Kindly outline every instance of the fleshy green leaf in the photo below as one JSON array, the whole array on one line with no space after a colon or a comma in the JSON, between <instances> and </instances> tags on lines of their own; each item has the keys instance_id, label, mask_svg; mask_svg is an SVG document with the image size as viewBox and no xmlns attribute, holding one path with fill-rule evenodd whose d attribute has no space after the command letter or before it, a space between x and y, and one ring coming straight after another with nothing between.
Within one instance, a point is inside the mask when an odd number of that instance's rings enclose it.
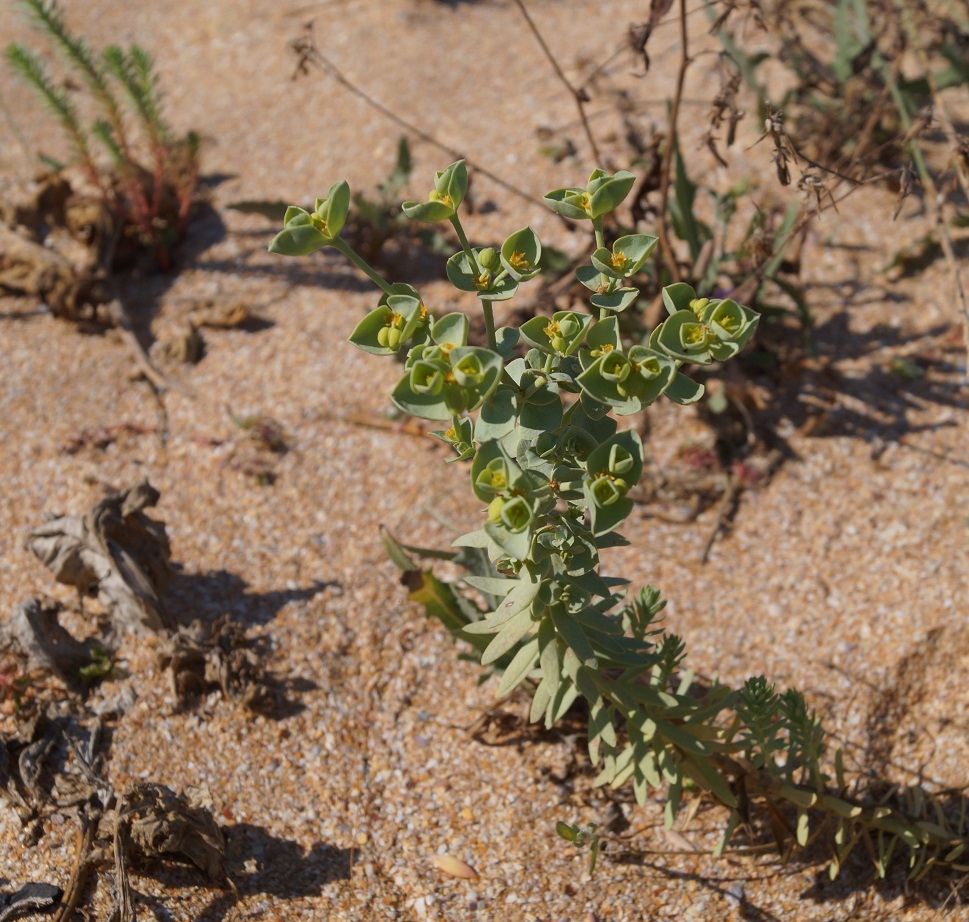
<instances>
[{"instance_id":1,"label":"fleshy green leaf","mask_svg":"<svg viewBox=\"0 0 969 922\"><path fill-rule=\"evenodd\" d=\"M449 219L455 215L455 209L439 201L432 201L422 202L408 201L401 204L401 209L408 218L423 223L435 223Z\"/></svg>"},{"instance_id":2,"label":"fleshy green leaf","mask_svg":"<svg viewBox=\"0 0 969 922\"><path fill-rule=\"evenodd\" d=\"M544 196L545 204L558 214L574 220L590 219L591 215L588 210L588 195L583 190L574 188L562 188L551 191Z\"/></svg>"},{"instance_id":3,"label":"fleshy green leaf","mask_svg":"<svg viewBox=\"0 0 969 922\"><path fill-rule=\"evenodd\" d=\"M289 256L304 256L330 245L331 239L325 236L316 228L308 224L298 225L294 224L280 232L274 237L268 248L271 253Z\"/></svg>"},{"instance_id":4,"label":"fleshy green leaf","mask_svg":"<svg viewBox=\"0 0 969 922\"><path fill-rule=\"evenodd\" d=\"M692 286L682 282L666 286L662 291L663 302L669 314L673 314L679 311L686 311L691 309L690 305L698 298Z\"/></svg>"},{"instance_id":5,"label":"fleshy green leaf","mask_svg":"<svg viewBox=\"0 0 969 922\"><path fill-rule=\"evenodd\" d=\"M624 287L608 293L595 293L590 298L590 302L595 308L610 310L616 313L621 312L634 303L640 295L640 291L635 288Z\"/></svg>"}]
</instances>

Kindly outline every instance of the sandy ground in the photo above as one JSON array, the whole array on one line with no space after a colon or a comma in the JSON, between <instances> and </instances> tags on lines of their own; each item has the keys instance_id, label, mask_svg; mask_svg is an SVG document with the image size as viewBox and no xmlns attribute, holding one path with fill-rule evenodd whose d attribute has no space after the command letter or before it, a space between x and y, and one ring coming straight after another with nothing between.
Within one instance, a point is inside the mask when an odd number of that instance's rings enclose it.
<instances>
[{"instance_id":1,"label":"sandy ground","mask_svg":"<svg viewBox=\"0 0 969 922\"><path fill-rule=\"evenodd\" d=\"M629 797L595 791L574 739L564 735L491 747L473 740L469 729L495 699L439 628L408 602L379 544L380 523L415 543L444 545L478 520L463 471L424 438L382 424L395 367L346 347L344 339L375 297L333 254L292 262L265 253L272 226L224 207L241 199L311 200L338 177L370 190L391 168L400 129L320 72L294 83L291 41L312 18L322 47L350 79L391 109L531 196L581 180L591 167L570 101L511 4L415 0L268 4L246 0L138 5L80 0L69 5L69 23L95 44L139 42L155 53L173 121L200 130L214 216L195 226L173 276L132 280L125 295L153 335L161 336L204 299L243 299L264 322L258 330L207 331L203 361L166 369L185 386L164 395L165 418L145 384L131 381L132 356L116 335L85 336L21 298L0 300L0 613L41 592L70 600L23 547L26 534L50 512L82 513L105 492L148 476L157 488L179 571L171 595L180 620L229 614L266 640L289 702L271 717L256 717L214 695L195 712L179 713L150 641L125 640L119 653L120 675L88 700L115 702L108 775L118 789L137 779L209 790L235 847L251 860L235 876L239 896L208 886L190 869L169 868L133 877L141 917L163 920L284 919L610 920L916 920L969 918L946 879L907 889L899 872L877 884L861 859L833 886L819 863L780 863L768 853L723 859L682 854L684 839L663 835L660 802L639 810ZM965 629L969 542L966 404L948 275L939 261L914 280L890 284L883 271L892 198L874 191L855 195L849 213L824 216L803 257L822 358L772 394L771 421L793 455L764 490L745 493L733 527L703 567L697 563L717 510L684 527L638 513L625 531L634 544L609 559L612 571L661 586L671 599L667 625L686 639L693 668L732 683L757 672L804 689L861 771L877 740L884 762L875 769L895 781L964 786L969 755L969 652ZM569 73L607 56L644 11L642 2L546 2L531 6ZM24 847L15 815L0 810L0 890L38 879L64 883L74 854L74 826L58 815L35 847ZM6 183L31 176L35 150L62 151L59 136L5 69L0 74L0 174ZM548 242L575 247L552 214L477 175L474 192L487 207L466 221L473 239L491 241L529 222ZM231 464L231 415L265 414L280 422L292 450L278 461L274 486L260 486ZM652 73L642 82L628 54L608 65L612 78L661 109L675 72L675 31L664 27L654 36ZM630 823L589 878L586 860L553 835L556 820L602 822L614 801ZM664 462L690 439L710 438L691 413L655 412L651 450ZM759 129L748 119L728 177L772 175L763 146L741 153ZM62 446L83 429L123 424L147 430L68 456ZM687 84L687 125L702 125L713 58L699 59ZM581 151L557 166L538 153L541 127L564 129ZM417 197L428 174L453 158L413 138ZM926 377L912 383L887 372L892 357L936 355ZM699 849L709 848L724 814L710 809L682 834ZM478 869L474 881L451 878L428 863L437 852L456 856ZM620 127L607 98L593 99L593 124L606 142ZM33 37L10 3L2 5L0 30L5 40ZM111 896L104 884L87 900L88 919L107 919ZM427 302L449 308L455 295L433 280L423 286ZM928 222L913 200L901 226L913 236Z\"/></svg>"}]
</instances>

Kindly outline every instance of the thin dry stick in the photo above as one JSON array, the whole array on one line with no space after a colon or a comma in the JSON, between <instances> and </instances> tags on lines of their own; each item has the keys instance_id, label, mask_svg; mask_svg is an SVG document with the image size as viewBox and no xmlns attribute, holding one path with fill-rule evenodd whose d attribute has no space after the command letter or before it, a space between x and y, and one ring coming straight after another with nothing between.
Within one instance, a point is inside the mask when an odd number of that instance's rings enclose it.
<instances>
[{"instance_id":1,"label":"thin dry stick","mask_svg":"<svg viewBox=\"0 0 969 922\"><path fill-rule=\"evenodd\" d=\"M330 75L347 90L403 129L427 143L456 159L465 159L469 167L473 167L476 172L488 178L507 191L524 200L541 206L543 202L465 156L460 151L441 142L420 128L390 110L347 78L334 63L319 50L315 43L310 22L307 28L307 36L294 42L293 46L300 57L295 76L304 71L307 64L311 63Z\"/></svg>"},{"instance_id":2,"label":"thin dry stick","mask_svg":"<svg viewBox=\"0 0 969 922\"><path fill-rule=\"evenodd\" d=\"M78 905L85 886L90 869L90 855L98 822L98 816L90 817L84 816L81 821L82 824L76 835L76 853L68 884L60 904L55 912L54 922L68 922Z\"/></svg>"},{"instance_id":3,"label":"thin dry stick","mask_svg":"<svg viewBox=\"0 0 969 922\"><path fill-rule=\"evenodd\" d=\"M680 0L680 18L681 54L676 87L670 115L669 136L662 165L659 199L660 205L658 218L657 233L664 256L674 282L680 282L680 274L669 238L667 201L671 177L673 153L677 142L678 120L683 93L686 72L691 60L688 53L688 38L686 0Z\"/></svg>"},{"instance_id":4,"label":"thin dry stick","mask_svg":"<svg viewBox=\"0 0 969 922\"><path fill-rule=\"evenodd\" d=\"M737 488L737 478L732 474L728 473L725 477L724 491L715 522L707 538L700 556L700 564L705 565L708 561L712 548L720 533L736 510L739 499Z\"/></svg>"},{"instance_id":5,"label":"thin dry stick","mask_svg":"<svg viewBox=\"0 0 969 922\"><path fill-rule=\"evenodd\" d=\"M584 104L588 101L588 97L583 88L576 88L568 79L554 55L544 40L536 25L525 7L523 0L513 0L525 19L529 27L560 80L575 100L583 128L592 151L595 163L601 166L601 156L585 112Z\"/></svg>"}]
</instances>

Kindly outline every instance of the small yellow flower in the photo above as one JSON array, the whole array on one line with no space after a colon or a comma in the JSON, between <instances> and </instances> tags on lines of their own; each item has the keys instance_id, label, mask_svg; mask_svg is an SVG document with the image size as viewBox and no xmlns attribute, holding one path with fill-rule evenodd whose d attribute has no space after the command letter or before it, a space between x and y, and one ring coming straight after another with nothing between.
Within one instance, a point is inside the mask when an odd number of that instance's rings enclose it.
<instances>
[{"instance_id":1,"label":"small yellow flower","mask_svg":"<svg viewBox=\"0 0 969 922\"><path fill-rule=\"evenodd\" d=\"M513 268L518 271L529 271L531 268L531 264L525 255L525 254L519 251L514 251L508 261Z\"/></svg>"},{"instance_id":2,"label":"small yellow flower","mask_svg":"<svg viewBox=\"0 0 969 922\"><path fill-rule=\"evenodd\" d=\"M684 342L688 345L700 345L704 344L708 341L709 331L706 326L697 324L690 329L684 332Z\"/></svg>"},{"instance_id":3,"label":"small yellow flower","mask_svg":"<svg viewBox=\"0 0 969 922\"><path fill-rule=\"evenodd\" d=\"M624 253L619 252L612 255L610 262L614 269L621 272L631 261Z\"/></svg>"}]
</instances>

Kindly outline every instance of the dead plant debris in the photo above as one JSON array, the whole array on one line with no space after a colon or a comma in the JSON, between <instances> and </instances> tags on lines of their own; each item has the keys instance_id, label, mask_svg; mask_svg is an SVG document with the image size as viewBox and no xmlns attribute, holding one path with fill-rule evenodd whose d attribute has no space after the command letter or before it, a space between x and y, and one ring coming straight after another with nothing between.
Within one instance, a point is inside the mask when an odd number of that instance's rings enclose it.
<instances>
[{"instance_id":1,"label":"dead plant debris","mask_svg":"<svg viewBox=\"0 0 969 922\"><path fill-rule=\"evenodd\" d=\"M116 810L104 816L99 832L110 830L116 849L122 848L126 855L142 861L157 859L178 861L194 865L213 881L224 881L225 839L209 808L200 796L183 796L160 784L146 782L135 784L123 794Z\"/></svg>"},{"instance_id":2,"label":"dead plant debris","mask_svg":"<svg viewBox=\"0 0 969 922\"><path fill-rule=\"evenodd\" d=\"M56 743L51 724L46 717L36 716L20 725L12 736L0 740L0 792L9 802L25 827L29 826L42 808L50 799L50 789L41 780L48 780L44 773L45 763Z\"/></svg>"},{"instance_id":3,"label":"dead plant debris","mask_svg":"<svg viewBox=\"0 0 969 922\"><path fill-rule=\"evenodd\" d=\"M90 642L77 640L58 621L64 606L52 599L32 598L15 608L9 620L0 625L0 644L14 648L25 660L27 672L38 670L53 674L68 687L76 691L80 689L82 670L92 662L95 646Z\"/></svg>"},{"instance_id":4,"label":"dead plant debris","mask_svg":"<svg viewBox=\"0 0 969 922\"><path fill-rule=\"evenodd\" d=\"M232 329L246 325L250 320L252 316L248 301L241 299L237 299L225 301L212 299L197 301L190 315L191 324L197 328L206 327L216 329Z\"/></svg>"},{"instance_id":5,"label":"dead plant debris","mask_svg":"<svg viewBox=\"0 0 969 922\"><path fill-rule=\"evenodd\" d=\"M162 601L162 595L171 578L170 547L164 524L147 517L143 510L156 505L160 494L145 480L130 489L103 499L84 516L67 515L55 516L30 534L26 545L51 571L58 582L74 586L82 596L95 596L107 612L116 632L171 629L174 625Z\"/></svg>"},{"instance_id":6,"label":"dead plant debris","mask_svg":"<svg viewBox=\"0 0 969 922\"><path fill-rule=\"evenodd\" d=\"M224 616L210 625L197 620L164 639L159 655L160 666L170 671L172 689L181 707L187 706L191 699L219 689L228 700L237 701L250 710L258 711L266 708L271 702L266 673L254 641L246 635L245 627Z\"/></svg>"}]
</instances>

